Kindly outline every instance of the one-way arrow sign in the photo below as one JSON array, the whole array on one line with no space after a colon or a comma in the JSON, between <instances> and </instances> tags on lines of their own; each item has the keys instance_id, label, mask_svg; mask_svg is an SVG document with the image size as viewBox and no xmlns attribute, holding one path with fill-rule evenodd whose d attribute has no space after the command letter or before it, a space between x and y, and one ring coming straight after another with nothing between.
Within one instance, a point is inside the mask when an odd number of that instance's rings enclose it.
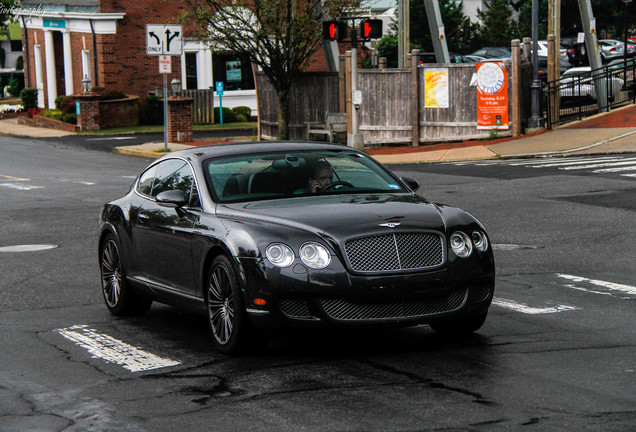
<instances>
[{"instance_id":1,"label":"one-way arrow sign","mask_svg":"<svg viewBox=\"0 0 636 432\"><path fill-rule=\"evenodd\" d=\"M182 25L146 24L147 55L182 55Z\"/></svg>"}]
</instances>

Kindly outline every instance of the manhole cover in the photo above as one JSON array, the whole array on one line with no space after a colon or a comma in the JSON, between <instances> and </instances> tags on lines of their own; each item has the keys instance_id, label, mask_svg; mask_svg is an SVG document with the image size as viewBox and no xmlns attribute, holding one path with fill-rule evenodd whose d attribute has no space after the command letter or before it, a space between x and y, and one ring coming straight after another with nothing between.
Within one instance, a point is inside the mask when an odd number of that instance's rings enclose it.
<instances>
[{"instance_id":1,"label":"manhole cover","mask_svg":"<svg viewBox=\"0 0 636 432\"><path fill-rule=\"evenodd\" d=\"M493 249L496 250L510 251L513 250L526 250L537 249L540 247L538 246L532 245L528 245L506 244L493 244Z\"/></svg>"},{"instance_id":2,"label":"manhole cover","mask_svg":"<svg viewBox=\"0 0 636 432\"><path fill-rule=\"evenodd\" d=\"M49 244L32 244L28 245L16 245L10 246L0 247L0 253L4 252L9 253L28 252L39 251L57 248L59 245Z\"/></svg>"}]
</instances>

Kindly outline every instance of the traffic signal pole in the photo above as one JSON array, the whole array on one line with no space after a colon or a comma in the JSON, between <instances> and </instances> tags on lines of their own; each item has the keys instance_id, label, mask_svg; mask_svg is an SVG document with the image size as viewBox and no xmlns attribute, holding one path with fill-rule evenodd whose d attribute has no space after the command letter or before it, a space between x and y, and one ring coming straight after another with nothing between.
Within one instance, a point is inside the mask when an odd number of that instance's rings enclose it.
<instances>
[{"instance_id":1,"label":"traffic signal pole","mask_svg":"<svg viewBox=\"0 0 636 432\"><path fill-rule=\"evenodd\" d=\"M352 133L348 134L347 145L360 150L364 150L364 139L363 135L359 133L359 106L357 82L357 33L356 28L354 25L351 31L351 81L352 103L351 109L352 115Z\"/></svg>"}]
</instances>

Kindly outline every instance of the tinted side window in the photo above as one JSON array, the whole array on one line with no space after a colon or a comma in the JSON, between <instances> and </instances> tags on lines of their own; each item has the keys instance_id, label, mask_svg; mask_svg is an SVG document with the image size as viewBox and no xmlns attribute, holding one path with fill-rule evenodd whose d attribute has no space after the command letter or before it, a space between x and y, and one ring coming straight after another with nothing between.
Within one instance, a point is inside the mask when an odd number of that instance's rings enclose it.
<instances>
[{"instance_id":1,"label":"tinted side window","mask_svg":"<svg viewBox=\"0 0 636 432\"><path fill-rule=\"evenodd\" d=\"M151 195L152 197L156 197L160 193L169 190L183 190L187 202L189 201L191 189L193 181L193 174L188 164L182 160L170 159L157 165L157 169Z\"/></svg>"},{"instance_id":2,"label":"tinted side window","mask_svg":"<svg viewBox=\"0 0 636 432\"><path fill-rule=\"evenodd\" d=\"M152 190L152 185L155 178L156 165L143 173L140 178L137 189L139 192L145 195L150 195Z\"/></svg>"}]
</instances>

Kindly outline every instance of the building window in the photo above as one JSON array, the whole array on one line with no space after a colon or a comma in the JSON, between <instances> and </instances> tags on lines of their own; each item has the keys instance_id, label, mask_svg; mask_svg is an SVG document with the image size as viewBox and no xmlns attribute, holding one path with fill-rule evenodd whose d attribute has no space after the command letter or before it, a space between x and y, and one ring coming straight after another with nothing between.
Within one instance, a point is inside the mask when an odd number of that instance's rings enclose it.
<instances>
[{"instance_id":1,"label":"building window","mask_svg":"<svg viewBox=\"0 0 636 432\"><path fill-rule=\"evenodd\" d=\"M11 40L10 43L10 50L11 52L15 52L22 51L23 48L21 40Z\"/></svg>"},{"instance_id":2,"label":"building window","mask_svg":"<svg viewBox=\"0 0 636 432\"><path fill-rule=\"evenodd\" d=\"M198 89L197 70L197 52L186 52L185 55L186 84L185 89Z\"/></svg>"},{"instance_id":3,"label":"building window","mask_svg":"<svg viewBox=\"0 0 636 432\"><path fill-rule=\"evenodd\" d=\"M251 64L247 56L238 56L230 54L213 54L213 66L214 82L223 81L225 91L240 90L253 90L255 88Z\"/></svg>"}]
</instances>

